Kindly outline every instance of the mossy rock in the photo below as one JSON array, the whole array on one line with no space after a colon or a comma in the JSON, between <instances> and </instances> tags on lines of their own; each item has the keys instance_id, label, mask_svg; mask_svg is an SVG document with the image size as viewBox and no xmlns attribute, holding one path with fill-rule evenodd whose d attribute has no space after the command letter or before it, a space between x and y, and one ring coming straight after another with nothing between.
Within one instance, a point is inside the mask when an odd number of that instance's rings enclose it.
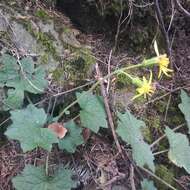
<instances>
[{"instance_id":1,"label":"mossy rock","mask_svg":"<svg viewBox=\"0 0 190 190\"><path fill-rule=\"evenodd\" d=\"M73 77L69 78L73 82L83 80L88 76L88 71L93 63L95 63L90 48L83 44L78 41L77 36L81 33L73 27L69 19L65 16L61 14L57 13L55 14L46 7L38 6L34 3L33 4L27 3L23 0L19 1L15 0L11 1L9 0L1 3L0 6L0 10L3 15L0 19L0 38L3 39L4 44L1 53L4 53L8 50L10 50L10 46L15 47L21 56L32 56L32 58L36 60L36 64L42 65L46 69L48 73L56 72L57 68L59 71L59 75L63 75L66 73L71 76ZM54 74L55 78L53 78L59 80L61 79ZM78 64L82 61L82 65Z\"/></svg>"}]
</instances>

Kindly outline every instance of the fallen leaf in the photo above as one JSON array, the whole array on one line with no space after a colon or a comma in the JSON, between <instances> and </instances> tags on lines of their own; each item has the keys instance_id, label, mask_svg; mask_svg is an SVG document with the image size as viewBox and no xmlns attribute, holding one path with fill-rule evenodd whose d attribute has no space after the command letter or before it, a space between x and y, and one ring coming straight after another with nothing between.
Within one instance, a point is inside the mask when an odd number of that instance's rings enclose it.
<instances>
[{"instance_id":1,"label":"fallen leaf","mask_svg":"<svg viewBox=\"0 0 190 190\"><path fill-rule=\"evenodd\" d=\"M64 125L60 123L56 123L56 122L51 124L47 127L54 132L58 138L62 139L63 138L64 138L68 130L63 126Z\"/></svg>"}]
</instances>

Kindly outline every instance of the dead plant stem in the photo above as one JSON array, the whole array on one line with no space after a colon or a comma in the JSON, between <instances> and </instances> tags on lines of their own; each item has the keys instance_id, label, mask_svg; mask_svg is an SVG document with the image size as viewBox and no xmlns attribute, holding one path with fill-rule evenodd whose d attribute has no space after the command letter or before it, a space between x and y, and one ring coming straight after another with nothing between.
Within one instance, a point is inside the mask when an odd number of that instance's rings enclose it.
<instances>
[{"instance_id":1,"label":"dead plant stem","mask_svg":"<svg viewBox=\"0 0 190 190\"><path fill-rule=\"evenodd\" d=\"M98 64L96 64L96 70L98 81L100 81L99 84L100 82L101 93L103 97L104 101L104 104L108 119L108 122L111 129L114 140L116 144L117 148L120 154L121 152L122 154L122 150L118 139L116 134L113 120L112 115L110 109L108 100L105 87L103 83L102 77L101 76L101 72L100 72Z\"/></svg>"}]
</instances>

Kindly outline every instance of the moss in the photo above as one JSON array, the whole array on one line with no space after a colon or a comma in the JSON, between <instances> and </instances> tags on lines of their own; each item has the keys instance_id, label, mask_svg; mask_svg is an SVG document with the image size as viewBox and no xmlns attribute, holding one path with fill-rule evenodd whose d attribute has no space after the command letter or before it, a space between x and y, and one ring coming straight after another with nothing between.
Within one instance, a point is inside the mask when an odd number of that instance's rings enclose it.
<instances>
[{"instance_id":1,"label":"moss","mask_svg":"<svg viewBox=\"0 0 190 190\"><path fill-rule=\"evenodd\" d=\"M47 64L48 62L49 57L48 53L44 53L44 54L40 56L40 58L39 62L42 64Z\"/></svg>"},{"instance_id":2,"label":"moss","mask_svg":"<svg viewBox=\"0 0 190 190\"><path fill-rule=\"evenodd\" d=\"M42 31L37 31L37 29L34 29L34 28L31 23L31 22L27 20L23 20L25 21L22 21L22 24L31 35L45 48L45 53L41 59L42 59L42 63L49 63L45 60L47 60L47 55L45 54L51 54L55 60L58 60L59 58L59 56L54 45L53 44L54 39L55 41L54 37L47 33L41 32Z\"/></svg>"},{"instance_id":3,"label":"moss","mask_svg":"<svg viewBox=\"0 0 190 190\"><path fill-rule=\"evenodd\" d=\"M93 55L92 54L91 50L84 47L85 48L81 48L77 50L77 56L82 58L85 62L85 68L88 68L89 65L95 64L96 61Z\"/></svg>"},{"instance_id":4,"label":"moss","mask_svg":"<svg viewBox=\"0 0 190 190\"><path fill-rule=\"evenodd\" d=\"M158 101L154 103L155 109L159 111L160 113L164 113L166 108L167 104L166 100L162 100L164 101ZM162 94L158 94L160 95L156 95L159 96L164 95Z\"/></svg>"},{"instance_id":5,"label":"moss","mask_svg":"<svg viewBox=\"0 0 190 190\"><path fill-rule=\"evenodd\" d=\"M184 121L184 117L180 110L179 111L178 105L173 104L173 105L171 104L168 110L168 113L167 122L171 124L170 125L176 126L182 124Z\"/></svg>"},{"instance_id":6,"label":"moss","mask_svg":"<svg viewBox=\"0 0 190 190\"><path fill-rule=\"evenodd\" d=\"M49 19L50 17L44 10L40 9L38 9L35 14L35 16L39 18L44 21Z\"/></svg>"},{"instance_id":7,"label":"moss","mask_svg":"<svg viewBox=\"0 0 190 190\"><path fill-rule=\"evenodd\" d=\"M173 179L174 177L173 171L170 171L166 166L162 165L158 165L156 168L156 175L161 178L165 180L168 184L173 185L174 185ZM156 181L156 185L158 189L165 190L169 189L164 185Z\"/></svg>"},{"instance_id":8,"label":"moss","mask_svg":"<svg viewBox=\"0 0 190 190\"><path fill-rule=\"evenodd\" d=\"M59 82L60 85L65 83L65 82L67 78L65 77L67 77L65 71L65 69L64 68L60 68L60 67L56 69L52 72L53 75L52 76L55 81Z\"/></svg>"},{"instance_id":9,"label":"moss","mask_svg":"<svg viewBox=\"0 0 190 190\"><path fill-rule=\"evenodd\" d=\"M157 115L152 117L149 119L150 124L149 125L159 131L161 131L161 125L160 120L160 116Z\"/></svg>"},{"instance_id":10,"label":"moss","mask_svg":"<svg viewBox=\"0 0 190 190\"><path fill-rule=\"evenodd\" d=\"M144 120L147 126L144 130L143 128L143 134L146 140L150 143L152 143L154 139L154 135L153 137L154 134L153 131L157 131L155 132L163 134L162 133L162 129L161 120L159 115L155 115L158 113L154 113L152 116L150 113L147 113L147 116L143 117L145 118Z\"/></svg>"},{"instance_id":11,"label":"moss","mask_svg":"<svg viewBox=\"0 0 190 190\"><path fill-rule=\"evenodd\" d=\"M171 125L175 126L179 125L184 122L184 118L182 113L180 111L178 107L178 101L179 103L178 97L176 100L176 97L172 97L169 107L167 111L167 122ZM164 117L163 113L164 114L165 114L168 101L168 97L164 99L155 104L155 108L162 117Z\"/></svg>"},{"instance_id":12,"label":"moss","mask_svg":"<svg viewBox=\"0 0 190 190\"><path fill-rule=\"evenodd\" d=\"M91 54L90 50L83 48L81 49L75 49L75 51L73 53L73 57L70 59L66 61L65 61L63 65L58 67L53 73L53 79L58 82L64 84L68 82L73 82L77 83L81 81L86 79L88 75L90 68L91 65L95 63L95 59L91 56Z\"/></svg>"},{"instance_id":13,"label":"moss","mask_svg":"<svg viewBox=\"0 0 190 190\"><path fill-rule=\"evenodd\" d=\"M121 73L119 74L117 74L117 87L122 88L129 84L130 84L131 81L130 80L125 74Z\"/></svg>"},{"instance_id":14,"label":"moss","mask_svg":"<svg viewBox=\"0 0 190 190\"><path fill-rule=\"evenodd\" d=\"M152 136L151 131L149 127L145 127L141 130L143 134L143 136L148 143L151 143L152 141Z\"/></svg>"},{"instance_id":15,"label":"moss","mask_svg":"<svg viewBox=\"0 0 190 190\"><path fill-rule=\"evenodd\" d=\"M47 51L53 55L57 54L56 53L56 49L53 44L53 40L51 39L50 38L46 33L40 32L34 32L34 34L37 39L46 49L46 51Z\"/></svg>"}]
</instances>

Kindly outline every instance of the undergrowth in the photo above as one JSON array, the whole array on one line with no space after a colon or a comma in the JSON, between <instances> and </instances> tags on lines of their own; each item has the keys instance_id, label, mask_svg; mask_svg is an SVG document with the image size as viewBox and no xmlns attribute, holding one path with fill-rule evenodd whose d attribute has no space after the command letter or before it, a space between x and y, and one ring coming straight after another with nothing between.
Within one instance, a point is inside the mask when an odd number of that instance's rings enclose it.
<instances>
[{"instance_id":1,"label":"undergrowth","mask_svg":"<svg viewBox=\"0 0 190 190\"><path fill-rule=\"evenodd\" d=\"M3 101L3 106L1 111L8 111L12 122L4 134L9 138L18 141L24 153L31 151L39 147L50 153L54 144L58 145L59 149L64 150L70 154L74 153L78 147L86 143L83 138L82 131L84 128L88 128L94 133L99 133L100 127L109 130L110 122L110 116L107 111L104 96L94 93L94 90L105 80L113 76L119 80L122 75L127 79L128 83L131 87L136 89L136 93L133 98L134 101L139 98L145 98L155 93L156 89L153 80L155 81L163 75L169 76L173 71L168 68L169 64L169 60L166 54L160 55L157 46L155 42L155 49L157 56L145 60L141 63L118 69L103 77L104 78L98 78L88 91L81 91L76 93L76 100L63 109L57 117L51 118L45 112L43 108L38 108L29 100L27 105L24 104L24 98L30 98L26 96L28 92L35 94L44 93L48 83L46 79L44 70L40 67L36 66L30 58L16 58L9 54L3 54L0 59L0 85L5 91L5 97ZM177 190L173 182L173 177L168 172L170 179L164 179L167 172L162 176L158 175L166 169L162 163L157 163L157 154L166 154L169 161L190 174L190 150L189 141L187 135L175 131L185 125L181 125L176 128L164 127L165 134L150 144L144 140L143 131L147 127L144 121L135 117L130 111L120 112L116 110L115 115L114 130L112 127L112 133L115 140L119 137L120 141L118 145L115 141L118 153L122 155L124 154L123 150L119 148L121 142L131 145L132 153L132 157L137 167L138 167L158 182L170 189ZM18 190L33 189L46 190L50 189L61 190L69 190L76 187L76 183L72 178L72 171L67 166L56 166L54 172L49 170L48 159L47 153L46 164L38 166L26 165L22 173L12 178L13 186ZM184 115L189 132L190 128L190 98L184 90L181 90L181 102L178 107ZM62 119L63 115L70 115L69 109L76 104L80 105L80 110L77 116L78 119L76 123L76 117L69 120L63 123ZM150 190L157 189L152 180L144 178L141 184L142 189ZM146 76L140 77L133 73L134 68L149 69L150 72L148 81ZM155 152L155 145L161 146L163 138L168 140L168 148L159 152ZM159 71L158 75L152 72L152 67L159 67ZM159 171L156 169L160 164ZM116 136L113 135L116 131Z\"/></svg>"}]
</instances>

